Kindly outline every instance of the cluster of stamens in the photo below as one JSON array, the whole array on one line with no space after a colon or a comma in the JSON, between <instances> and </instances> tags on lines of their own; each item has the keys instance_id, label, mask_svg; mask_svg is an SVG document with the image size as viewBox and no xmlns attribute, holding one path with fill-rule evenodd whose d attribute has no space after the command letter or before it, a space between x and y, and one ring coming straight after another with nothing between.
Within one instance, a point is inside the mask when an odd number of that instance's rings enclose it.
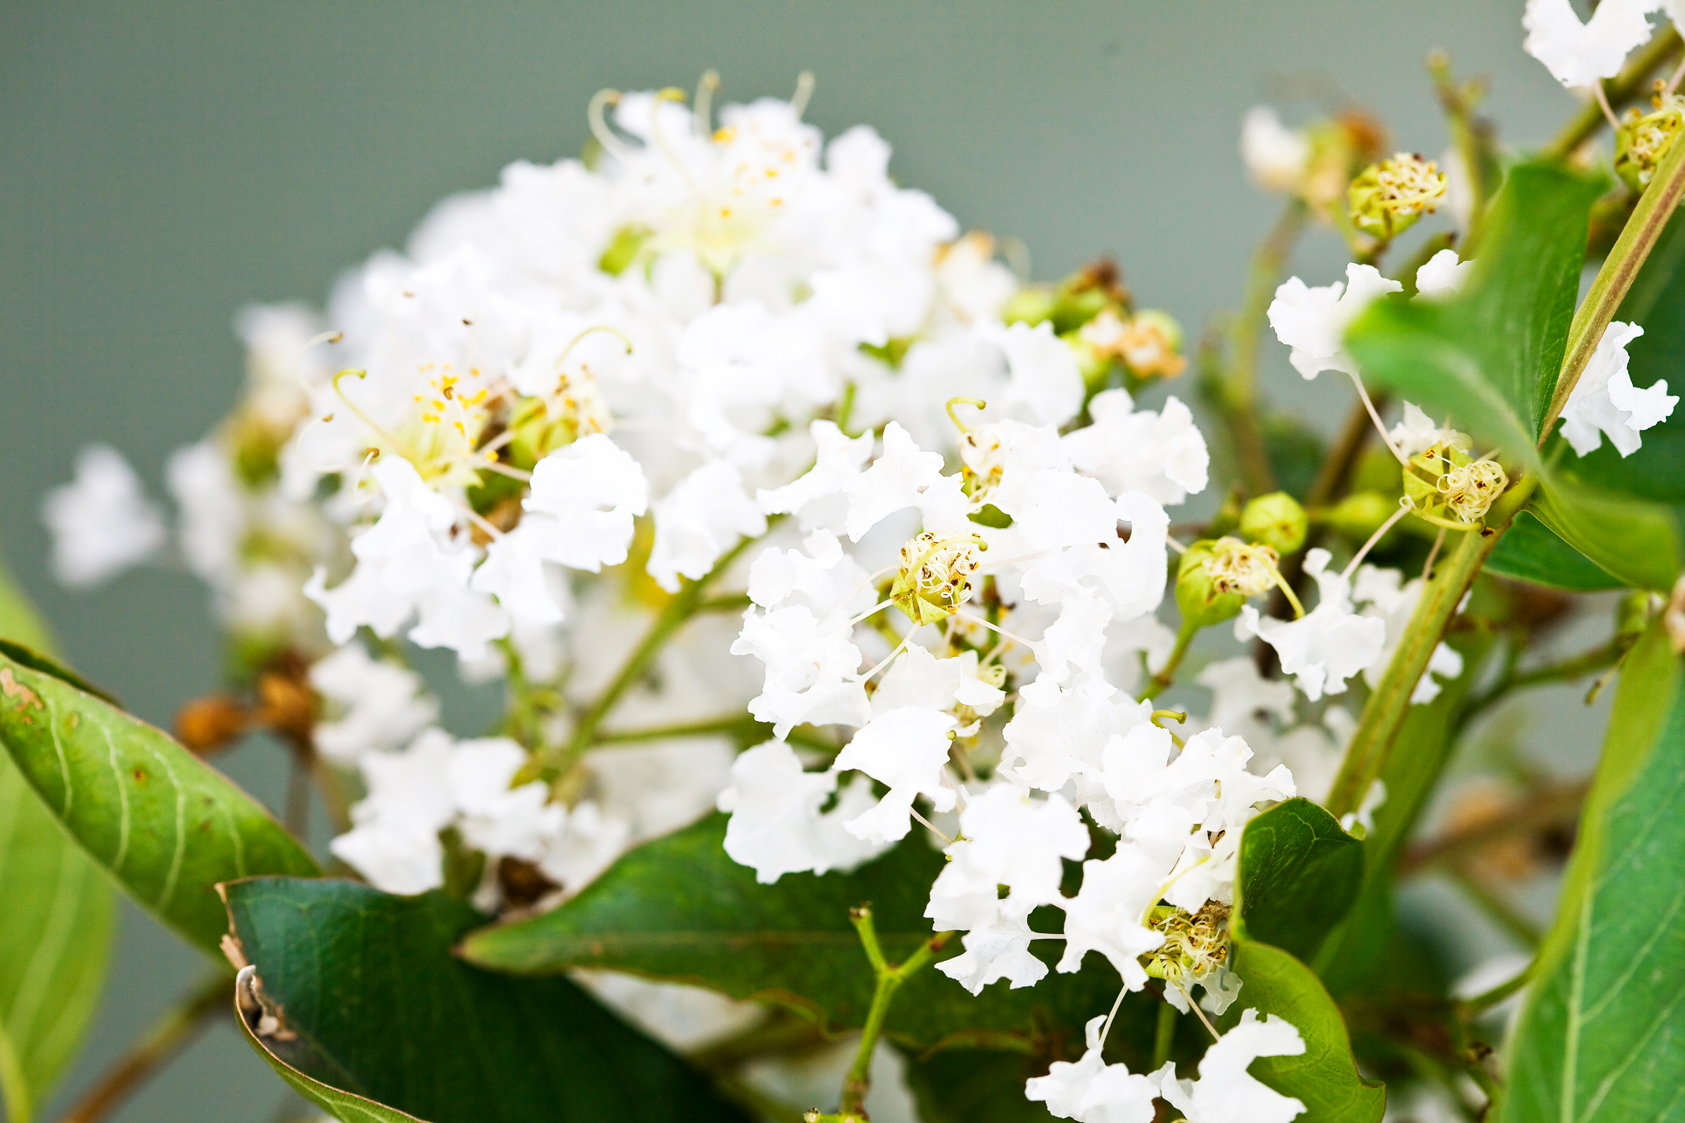
<instances>
[{"instance_id":1,"label":"cluster of stamens","mask_svg":"<svg viewBox=\"0 0 1685 1123\"><path fill-rule=\"evenodd\" d=\"M1230 943L1227 921L1230 908L1215 901L1208 901L1195 915L1171 906L1156 906L1149 919L1148 926L1164 935L1164 943L1146 959L1145 968L1148 974L1185 993L1196 983L1201 983L1227 961Z\"/></svg>"},{"instance_id":2,"label":"cluster of stamens","mask_svg":"<svg viewBox=\"0 0 1685 1123\"><path fill-rule=\"evenodd\" d=\"M1245 598L1267 591L1277 583L1277 565L1279 558L1276 550L1267 545L1247 543L1237 538L1226 536L1218 539L1204 563L1205 571L1219 594L1237 593Z\"/></svg>"},{"instance_id":3,"label":"cluster of stamens","mask_svg":"<svg viewBox=\"0 0 1685 1123\"><path fill-rule=\"evenodd\" d=\"M1397 216L1413 216L1424 212L1431 213L1447 193L1447 177L1438 170L1435 162L1414 154L1399 153L1380 163L1376 173L1376 180L1380 189L1375 200L1384 208Z\"/></svg>"},{"instance_id":4,"label":"cluster of stamens","mask_svg":"<svg viewBox=\"0 0 1685 1123\"><path fill-rule=\"evenodd\" d=\"M1508 486L1507 475L1498 463L1489 459L1481 459L1465 465L1449 467L1437 480L1437 489L1444 498L1444 504L1464 522L1472 524L1481 520L1493 502Z\"/></svg>"},{"instance_id":5,"label":"cluster of stamens","mask_svg":"<svg viewBox=\"0 0 1685 1123\"><path fill-rule=\"evenodd\" d=\"M972 577L981 566L980 553L987 545L977 536L939 536L927 530L903 545L899 569L891 587L890 600L917 625L935 623L952 615L970 598Z\"/></svg>"},{"instance_id":6,"label":"cluster of stamens","mask_svg":"<svg viewBox=\"0 0 1685 1123\"><path fill-rule=\"evenodd\" d=\"M1124 320L1110 309L1104 309L1078 331L1081 337L1101 355L1120 359L1136 376L1174 378L1186 369L1186 358L1177 352L1174 339L1160 318L1145 314Z\"/></svg>"}]
</instances>

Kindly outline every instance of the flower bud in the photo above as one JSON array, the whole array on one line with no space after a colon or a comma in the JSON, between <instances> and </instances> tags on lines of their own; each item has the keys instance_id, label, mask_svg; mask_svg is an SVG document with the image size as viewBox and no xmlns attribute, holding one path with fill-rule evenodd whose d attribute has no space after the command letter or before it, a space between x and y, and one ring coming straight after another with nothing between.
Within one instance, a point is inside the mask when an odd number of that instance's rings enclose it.
<instances>
[{"instance_id":1,"label":"flower bud","mask_svg":"<svg viewBox=\"0 0 1685 1123\"><path fill-rule=\"evenodd\" d=\"M1434 162L1417 155L1398 153L1391 158L1365 168L1352 182L1347 193L1349 218L1358 229L1384 240L1390 239L1414 224L1423 212L1431 213L1446 196L1447 179Z\"/></svg>"},{"instance_id":2,"label":"flower bud","mask_svg":"<svg viewBox=\"0 0 1685 1123\"><path fill-rule=\"evenodd\" d=\"M1176 583L1176 597L1184 627L1196 630L1219 623L1237 615L1246 598L1243 594L1219 588L1205 564L1214 556L1215 541L1201 540L1192 544L1181 556Z\"/></svg>"},{"instance_id":3,"label":"flower bud","mask_svg":"<svg viewBox=\"0 0 1685 1123\"><path fill-rule=\"evenodd\" d=\"M1615 637L1633 641L1647 629L1652 613L1652 594L1646 591L1633 591L1622 597L1616 606L1615 623Z\"/></svg>"},{"instance_id":4,"label":"flower bud","mask_svg":"<svg viewBox=\"0 0 1685 1123\"><path fill-rule=\"evenodd\" d=\"M1640 114L1636 108L1630 109L1616 132L1615 171L1634 192L1641 194L1652 179L1659 164L1666 155L1685 123L1685 99L1675 94L1656 95L1653 101L1655 108L1649 114Z\"/></svg>"},{"instance_id":5,"label":"flower bud","mask_svg":"<svg viewBox=\"0 0 1685 1123\"><path fill-rule=\"evenodd\" d=\"M980 566L979 553L988 547L979 536L944 536L925 531L902 546L900 566L891 588L890 599L916 626L937 622L953 615L970 597L972 576Z\"/></svg>"},{"instance_id":6,"label":"flower bud","mask_svg":"<svg viewBox=\"0 0 1685 1123\"><path fill-rule=\"evenodd\" d=\"M1278 557L1296 552L1304 543L1308 527L1307 515L1302 506L1285 492L1280 491L1250 500L1242 511L1239 526L1241 536L1250 542L1261 544L1274 550Z\"/></svg>"},{"instance_id":7,"label":"flower bud","mask_svg":"<svg viewBox=\"0 0 1685 1123\"><path fill-rule=\"evenodd\" d=\"M1355 542L1367 541L1397 508L1397 503L1378 491L1366 490L1348 495L1323 515L1323 521L1342 536Z\"/></svg>"},{"instance_id":8,"label":"flower bud","mask_svg":"<svg viewBox=\"0 0 1685 1123\"><path fill-rule=\"evenodd\" d=\"M1019 290L1006 300L1001 312L1001 318L1004 323L1022 322L1035 326L1052 318L1056 301L1052 290L1045 286L1030 286Z\"/></svg>"}]
</instances>

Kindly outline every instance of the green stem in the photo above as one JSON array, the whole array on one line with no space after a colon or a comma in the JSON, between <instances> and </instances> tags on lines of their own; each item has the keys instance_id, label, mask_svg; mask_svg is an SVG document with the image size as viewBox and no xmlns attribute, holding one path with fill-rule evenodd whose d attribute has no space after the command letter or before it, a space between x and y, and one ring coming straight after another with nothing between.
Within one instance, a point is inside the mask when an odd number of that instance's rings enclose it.
<instances>
[{"instance_id":1,"label":"green stem","mask_svg":"<svg viewBox=\"0 0 1685 1123\"><path fill-rule=\"evenodd\" d=\"M1651 75L1680 49L1681 40L1678 32L1671 27L1656 36L1632 58L1617 76L1606 83L1605 91L1611 104L1617 107L1640 92ZM1593 100L1588 100L1563 130L1539 154L1546 159L1565 160L1601 129L1605 122L1600 106Z\"/></svg>"},{"instance_id":2,"label":"green stem","mask_svg":"<svg viewBox=\"0 0 1685 1123\"><path fill-rule=\"evenodd\" d=\"M756 539L744 537L699 580L681 579L681 590L671 598L611 681L580 716L572 738L560 750L545 750L530 766L537 777L552 783L566 772L567 767L595 742L599 726L625 693L640 679L665 643L707 603L703 596L710 584L719 578Z\"/></svg>"},{"instance_id":3,"label":"green stem","mask_svg":"<svg viewBox=\"0 0 1685 1123\"><path fill-rule=\"evenodd\" d=\"M1256 383L1261 335L1265 325L1268 307L1295 245L1306 224L1309 212L1301 199L1291 200L1253 256L1241 305L1228 327L1228 361L1225 369L1211 380L1213 395L1231 435L1243 484L1251 495L1263 495L1275 490L1276 484L1258 422Z\"/></svg>"},{"instance_id":4,"label":"green stem","mask_svg":"<svg viewBox=\"0 0 1685 1123\"><path fill-rule=\"evenodd\" d=\"M1538 964L1536 959L1513 978L1469 999L1458 1002L1459 1013L1466 1019L1477 1017L1486 1011L1498 1005L1519 991L1531 982L1537 970Z\"/></svg>"},{"instance_id":5,"label":"green stem","mask_svg":"<svg viewBox=\"0 0 1685 1123\"><path fill-rule=\"evenodd\" d=\"M1465 534L1424 590L1398 647L1379 685L1372 692L1330 791L1326 806L1337 818L1357 810L1375 777L1379 774L1408 710L1413 692L1470 586L1516 513L1533 492L1537 482L1531 474L1522 478L1490 507L1485 528Z\"/></svg>"},{"instance_id":6,"label":"green stem","mask_svg":"<svg viewBox=\"0 0 1685 1123\"><path fill-rule=\"evenodd\" d=\"M149 1028L145 1035L62 1117L61 1123L91 1123L104 1118L158 1070L166 1065L192 1041L210 1016L231 1010L232 977L221 973L202 984Z\"/></svg>"},{"instance_id":7,"label":"green stem","mask_svg":"<svg viewBox=\"0 0 1685 1123\"><path fill-rule=\"evenodd\" d=\"M1515 691L1536 686L1574 680L1617 663L1631 647L1634 639L1628 636L1615 636L1603 645L1565 660L1518 673L1509 668L1487 691L1466 703L1457 718L1457 728L1462 728L1483 711ZM1512 650L1519 650L1519 645L1512 645Z\"/></svg>"},{"instance_id":8,"label":"green stem","mask_svg":"<svg viewBox=\"0 0 1685 1123\"><path fill-rule=\"evenodd\" d=\"M1150 1071L1156 1071L1169 1061L1179 1012L1166 1000L1161 1005L1158 1013L1153 1058Z\"/></svg>"},{"instance_id":9,"label":"green stem","mask_svg":"<svg viewBox=\"0 0 1685 1123\"><path fill-rule=\"evenodd\" d=\"M1537 951L1542 937L1536 925L1520 913L1489 886L1465 869L1458 868L1452 873L1453 880L1475 904L1481 908L1492 921L1529 949Z\"/></svg>"},{"instance_id":10,"label":"green stem","mask_svg":"<svg viewBox=\"0 0 1685 1123\"><path fill-rule=\"evenodd\" d=\"M870 1088L870 1063L893 996L905 980L931 962L954 932L940 933L925 942L900 965L892 965L887 962L878 941L869 904L850 910L850 919L856 929L876 977L876 987L855 1058L844 1078L838 1117L842 1121L865 1120L864 1099Z\"/></svg>"},{"instance_id":11,"label":"green stem","mask_svg":"<svg viewBox=\"0 0 1685 1123\"><path fill-rule=\"evenodd\" d=\"M1178 634L1175 646L1165 664L1152 678L1148 685L1138 697L1136 701L1143 701L1155 695L1173 684L1175 672L1183 660L1191 642L1198 629L1185 620Z\"/></svg>"},{"instance_id":12,"label":"green stem","mask_svg":"<svg viewBox=\"0 0 1685 1123\"><path fill-rule=\"evenodd\" d=\"M1664 157L1574 315L1569 331L1563 363L1547 410L1539 430L1539 443L1542 448L1609 324L1685 192L1685 144L1674 143Z\"/></svg>"}]
</instances>

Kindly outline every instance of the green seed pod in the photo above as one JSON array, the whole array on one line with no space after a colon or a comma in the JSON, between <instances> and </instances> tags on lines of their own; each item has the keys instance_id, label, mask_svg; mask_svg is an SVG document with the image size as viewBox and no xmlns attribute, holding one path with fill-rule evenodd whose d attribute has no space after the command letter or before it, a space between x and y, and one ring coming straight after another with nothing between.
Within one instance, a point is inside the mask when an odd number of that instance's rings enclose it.
<instances>
[{"instance_id":1,"label":"green seed pod","mask_svg":"<svg viewBox=\"0 0 1685 1123\"><path fill-rule=\"evenodd\" d=\"M1308 527L1308 520L1304 508L1286 492L1278 492L1254 498L1245 505L1240 518L1239 528L1242 537L1248 541L1269 546L1281 557L1296 552L1304 543Z\"/></svg>"},{"instance_id":2,"label":"green seed pod","mask_svg":"<svg viewBox=\"0 0 1685 1123\"><path fill-rule=\"evenodd\" d=\"M1360 543L1367 540L1397 508L1396 501L1373 489L1354 493L1344 498L1323 516L1324 521L1338 533L1349 540Z\"/></svg>"}]
</instances>

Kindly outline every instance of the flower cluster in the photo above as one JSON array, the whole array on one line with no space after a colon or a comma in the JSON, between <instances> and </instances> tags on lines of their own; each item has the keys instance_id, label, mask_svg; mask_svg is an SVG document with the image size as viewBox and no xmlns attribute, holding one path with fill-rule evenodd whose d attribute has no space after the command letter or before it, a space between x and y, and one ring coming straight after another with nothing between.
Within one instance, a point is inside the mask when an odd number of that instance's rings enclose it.
<instances>
[{"instance_id":1,"label":"flower cluster","mask_svg":"<svg viewBox=\"0 0 1685 1123\"><path fill-rule=\"evenodd\" d=\"M1073 973L1096 951L1135 992L1153 983L1177 1009L1226 1010L1241 988L1226 962L1238 851L1246 822L1273 802L1326 793L1352 718L1337 706L1299 711L1382 673L1424 583L1313 547L1301 567L1319 594L1306 612L1279 566L1306 544L1305 512L1286 495L1256 497L1226 531L1186 545L1172 537L1168 510L1207 488L1210 455L1190 409L1174 396L1140 402L1186 368L1180 329L1165 313L1137 308L1113 267L1091 267L1057 287L1024 286L932 199L889 179L889 145L864 126L825 141L794 102L765 100L711 114L665 92L599 96L594 160L508 167L497 189L445 202L401 253L381 253L344 279L322 317L294 308L255 310L240 323L251 356L249 391L226 424L170 461L181 557L214 588L220 615L254 666L286 649L314 659L307 679L325 705L314 748L362 791L331 849L378 888L405 894L446 886L489 911L561 900L631 846L717 809L730 815L724 850L763 881L857 867L914 834L941 839L948 859L927 892L932 932L960 932L964 951L938 967L965 988L1033 986L1051 971L1033 942L1063 940L1054 970ZM1089 1024L1089 1053L1030 1082L1029 1095L1073 1119L1146 1119L1160 1097L1191 1119L1291 1118L1303 1107L1246 1076L1250 1059L1304 1050L1294 1027L1250 1012L1208 1052L1195 1082L1103 1064L1104 1018ZM67 580L92 581L160 549L164 523L110 450L90 452L48 507ZM1473 526L1505 483L1501 469L1412 405L1384 438L1405 469L1406 511ZM1343 332L1369 301L1402 286L1355 264L1342 285L1282 284L1268 318L1306 380L1333 369L1363 385ZM1244 146L1260 182L1332 205L1375 146L1356 121L1306 137L1266 112L1248 118ZM1624 345L1637 330L1614 324L1563 419L1582 454L1607 433L1624 454L1677 400L1625 379ZM452 651L467 678L507 677L510 712L493 737L454 738L402 644ZM1196 678L1215 698L1203 720L1154 706L1197 630L1232 618L1236 640L1273 647L1283 680L1264 679L1248 657L1208 663ZM1401 155L1379 167L1368 200L1391 234L1446 190L1434 164ZM1445 250L1417 273L1418 300L1454 295L1471 266ZM1413 698L1428 701L1462 663L1442 644ZM1294 615L1275 619L1250 601L1280 589ZM1181 631L1159 620L1173 572ZM1061 931L1033 931L1032 912L1063 914ZM1378 785L1347 825L1364 822L1385 793Z\"/></svg>"}]
</instances>

